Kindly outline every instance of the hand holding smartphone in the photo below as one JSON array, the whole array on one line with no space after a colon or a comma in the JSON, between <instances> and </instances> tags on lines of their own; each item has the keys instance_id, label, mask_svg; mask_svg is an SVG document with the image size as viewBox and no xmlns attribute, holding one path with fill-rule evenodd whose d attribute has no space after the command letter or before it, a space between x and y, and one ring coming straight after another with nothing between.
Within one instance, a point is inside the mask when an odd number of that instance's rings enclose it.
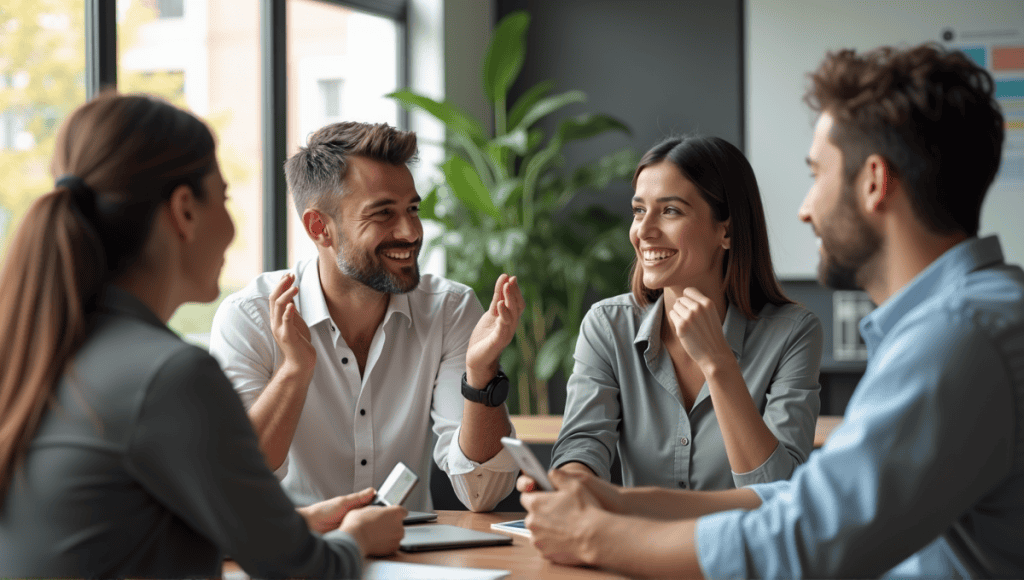
<instances>
[{"instance_id":1,"label":"hand holding smartphone","mask_svg":"<svg viewBox=\"0 0 1024 580\"><path fill-rule=\"evenodd\" d=\"M503 445L510 453L524 474L532 478L543 491L555 491L555 488L547 477L546 471L542 466L537 458L525 443L520 440L508 437L504 437L500 440Z\"/></svg>"},{"instance_id":2,"label":"hand holding smartphone","mask_svg":"<svg viewBox=\"0 0 1024 580\"><path fill-rule=\"evenodd\" d=\"M371 502L371 505L386 506L397 506L402 504L405 500L418 481L418 476L402 462L398 462L378 491L375 497Z\"/></svg>"}]
</instances>

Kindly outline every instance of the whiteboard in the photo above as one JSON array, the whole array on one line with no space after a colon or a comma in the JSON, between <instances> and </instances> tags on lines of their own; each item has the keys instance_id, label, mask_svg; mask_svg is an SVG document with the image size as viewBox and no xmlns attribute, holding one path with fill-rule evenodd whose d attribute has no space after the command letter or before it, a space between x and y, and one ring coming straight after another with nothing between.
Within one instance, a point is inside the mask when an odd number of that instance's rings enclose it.
<instances>
[{"instance_id":1,"label":"whiteboard","mask_svg":"<svg viewBox=\"0 0 1024 580\"><path fill-rule=\"evenodd\" d=\"M1024 45L1024 1L1014 0L746 0L746 148L763 196L775 269L781 278L814 278L818 261L817 245L810 227L797 220L797 211L812 181L804 161L812 138L815 116L802 100L808 81L807 74L816 69L827 51L843 48L866 50L883 45L912 45L931 40L943 42L942 31L951 30L954 38L945 45ZM1024 175L1014 179L1016 167L1024 167L1024 159L1004 157L1003 168L983 207L980 235L999 234L1008 263L1024 263ZM1024 152L1024 129L1007 132L1007 154ZM1024 121L1024 100L1019 111Z\"/></svg>"}]
</instances>

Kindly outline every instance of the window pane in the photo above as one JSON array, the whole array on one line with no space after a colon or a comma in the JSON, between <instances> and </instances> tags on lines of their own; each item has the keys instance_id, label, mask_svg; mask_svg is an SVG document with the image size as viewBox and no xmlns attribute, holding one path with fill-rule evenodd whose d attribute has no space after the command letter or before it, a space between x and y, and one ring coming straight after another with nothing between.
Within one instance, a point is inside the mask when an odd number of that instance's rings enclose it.
<instances>
[{"instance_id":1,"label":"window pane","mask_svg":"<svg viewBox=\"0 0 1024 580\"><path fill-rule=\"evenodd\" d=\"M228 250L220 282L223 297L241 288L262 271L262 173L260 107L260 60L258 3L242 3L251 9L241 9L237 0L190 0L178 18L159 18L174 8L175 2L144 0L118 0L118 84L121 92L142 92L159 95L194 112L207 121L216 136L218 161L229 187L228 207L236 227L236 236ZM172 328L197 343L206 343L218 301L211 304L185 304L169 322Z\"/></svg>"},{"instance_id":2,"label":"window pane","mask_svg":"<svg viewBox=\"0 0 1024 580\"><path fill-rule=\"evenodd\" d=\"M287 4L288 98L288 155L295 153L306 141L308 135L326 124L343 121L382 122L397 126L398 108L394 101L383 97L398 88L398 25L390 19L315 0L290 0ZM305 234L289 196L289 263L316 255L315 247Z\"/></svg>"},{"instance_id":3,"label":"window pane","mask_svg":"<svg viewBox=\"0 0 1024 580\"><path fill-rule=\"evenodd\" d=\"M57 129L64 118L85 99L84 74L84 0L5 0L0 12L0 185L0 261L4 260L10 240L28 208L35 199L53 189L53 179L49 171Z\"/></svg>"}]
</instances>

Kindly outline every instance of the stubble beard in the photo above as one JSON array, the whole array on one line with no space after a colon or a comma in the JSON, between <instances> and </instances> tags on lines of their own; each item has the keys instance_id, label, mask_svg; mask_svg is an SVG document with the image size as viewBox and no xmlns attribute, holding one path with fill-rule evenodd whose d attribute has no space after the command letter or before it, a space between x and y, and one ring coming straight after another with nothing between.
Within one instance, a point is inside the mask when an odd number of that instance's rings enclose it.
<instances>
[{"instance_id":1,"label":"stubble beard","mask_svg":"<svg viewBox=\"0 0 1024 580\"><path fill-rule=\"evenodd\" d=\"M374 253L364 252L355 256L346 256L348 247L343 241L342 246L344 250L338 253L336 261L337 266L342 274L378 292L386 294L403 294L411 291L419 285L420 277L418 263L414 261L413 265L401 268L401 274L397 275L386 268L380 255L383 251L393 248L411 249L418 257L418 245L382 245L377 247Z\"/></svg>"},{"instance_id":2,"label":"stubble beard","mask_svg":"<svg viewBox=\"0 0 1024 580\"><path fill-rule=\"evenodd\" d=\"M838 206L820 232L823 250L818 269L818 278L820 283L827 287L839 290L860 290L867 286L866 267L877 256L882 244L881 236L874 230L858 212L852 183L845 183ZM828 252L827 245L832 245L835 252Z\"/></svg>"}]
</instances>

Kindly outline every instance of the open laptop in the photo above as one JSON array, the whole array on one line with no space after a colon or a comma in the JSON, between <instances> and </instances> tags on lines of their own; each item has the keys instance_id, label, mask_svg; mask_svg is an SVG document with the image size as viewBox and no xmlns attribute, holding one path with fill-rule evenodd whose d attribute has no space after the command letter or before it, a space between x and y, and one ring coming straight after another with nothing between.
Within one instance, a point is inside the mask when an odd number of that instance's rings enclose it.
<instances>
[{"instance_id":1,"label":"open laptop","mask_svg":"<svg viewBox=\"0 0 1024 580\"><path fill-rule=\"evenodd\" d=\"M445 524L431 524L433 525L406 527L405 536L400 543L400 550L408 552L414 552L512 544L513 538L509 535L484 532Z\"/></svg>"}]
</instances>

